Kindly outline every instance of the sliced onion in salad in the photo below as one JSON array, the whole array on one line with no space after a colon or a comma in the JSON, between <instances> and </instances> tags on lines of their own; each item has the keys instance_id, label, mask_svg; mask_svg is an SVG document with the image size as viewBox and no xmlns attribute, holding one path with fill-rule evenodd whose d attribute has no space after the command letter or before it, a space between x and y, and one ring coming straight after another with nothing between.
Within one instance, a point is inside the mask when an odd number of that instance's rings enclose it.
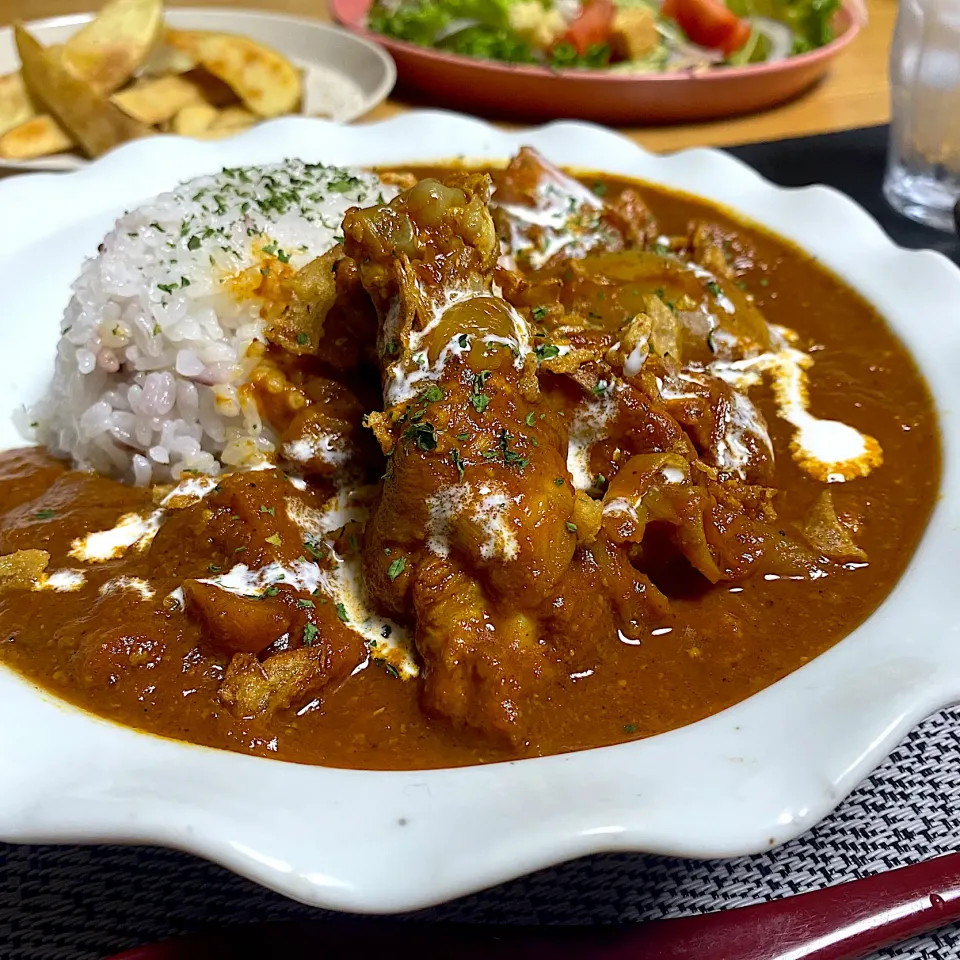
<instances>
[{"instance_id":1,"label":"sliced onion in salad","mask_svg":"<svg viewBox=\"0 0 960 960\"><path fill-rule=\"evenodd\" d=\"M724 56L721 51L707 49L689 41L679 27L667 20L659 20L656 25L656 29L664 41L663 47L668 55L661 69L671 72L686 70L706 69L724 62Z\"/></svg>"},{"instance_id":2,"label":"sliced onion in salad","mask_svg":"<svg viewBox=\"0 0 960 960\"><path fill-rule=\"evenodd\" d=\"M768 17L758 16L751 16L747 18L752 28L751 36L744 48L760 42L759 37L765 38L767 48L764 52L763 62L772 62L785 59L790 55L793 49L794 39L793 31L784 23ZM744 62L753 62L749 58Z\"/></svg>"},{"instance_id":3,"label":"sliced onion in salad","mask_svg":"<svg viewBox=\"0 0 960 960\"><path fill-rule=\"evenodd\" d=\"M439 43L458 33L471 28L482 25L479 20L471 18L459 18L452 21L434 35L434 43Z\"/></svg>"}]
</instances>

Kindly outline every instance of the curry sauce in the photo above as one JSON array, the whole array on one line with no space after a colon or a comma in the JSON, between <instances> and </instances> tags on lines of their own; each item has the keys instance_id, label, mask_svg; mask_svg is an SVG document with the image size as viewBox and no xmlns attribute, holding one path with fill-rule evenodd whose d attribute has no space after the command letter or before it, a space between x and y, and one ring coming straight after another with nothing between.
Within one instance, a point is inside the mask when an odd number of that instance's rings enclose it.
<instances>
[{"instance_id":1,"label":"curry sauce","mask_svg":"<svg viewBox=\"0 0 960 960\"><path fill-rule=\"evenodd\" d=\"M705 221L724 241L731 275L723 281L731 299L742 295L770 324L794 330L809 358L810 411L872 437L882 450L882 465L846 482L825 483L803 468L790 451L795 429L783 419L768 383L749 391L767 426L774 455L763 483L773 508L761 517L773 536L799 543L826 488L855 548L831 562L807 561L795 569L710 580L680 553L667 526L650 522L641 541L627 539L624 554L648 588L649 617L612 630L588 577L559 579L543 603L552 609L574 611L556 630L577 652L545 677L510 694L524 716L517 736L490 736L481 722L453 722L443 706L425 710L423 677L405 679L399 659L369 657L370 644L395 640L410 611L385 596L425 563L381 527L345 522L334 538L340 557L355 556L382 614L374 632L355 633L349 610L318 581L289 592L283 583L220 618L244 618L250 632L262 628L311 639L326 684L318 695L263 716L244 715L223 686L236 656L249 657L253 670L267 658L264 650L235 639L236 625L217 633L216 588L241 559L250 571L275 556L259 546L277 541L278 564L312 562L311 548L282 517L292 497L306 510L320 511L337 490L331 477L296 478L286 466L223 477L204 502L168 514L148 546L91 563L76 548L93 531L111 531L124 516L150 517L166 494L75 471L36 448L0 456L0 555L39 549L49 554L48 571L80 569L84 580L77 589L59 589L40 578L28 592L11 588L0 594L0 659L54 694L104 717L163 736L285 760L353 768L400 769L453 766L577 750L650 736L708 717L775 682L839 641L872 613L902 574L929 518L940 480L940 448L933 402L912 359L871 306L809 257L783 241L692 198L641 184L650 248ZM563 326L574 311L585 317L583 327L611 351L632 295L556 259L527 272L530 286L502 292L515 310L534 318L541 347L569 337L575 349L580 341ZM515 402L527 424L536 424L535 447L520 447L523 431L508 432L496 463L518 483L535 474L542 449L570 428L571 388L542 364L539 396L526 414L521 391ZM418 420L379 427L381 445L391 429L396 452L384 458L366 434L364 456L384 484L404 482L406 461L443 447L441 416L429 412ZM499 415L498 366L486 377L469 370L463 379L469 423ZM455 481L483 466L475 451L480 428L429 468ZM356 434L364 411L374 409L377 370L357 368L359 406L342 408ZM583 181L607 203L630 200L639 185L600 176ZM591 495L596 502L626 460L611 443L600 452L612 466ZM364 280L360 224L346 242ZM574 528L568 551L601 553ZM560 467L556 491L575 496L571 480ZM271 353L271 368L293 378L288 361ZM447 176L447 170L417 169L415 179ZM430 447L418 425L437 422ZM597 392L598 383L579 375L582 390ZM747 546L738 560L745 571L753 559ZM469 436L463 425L448 427L454 437ZM458 388L441 380L448 397Z\"/></svg>"}]
</instances>

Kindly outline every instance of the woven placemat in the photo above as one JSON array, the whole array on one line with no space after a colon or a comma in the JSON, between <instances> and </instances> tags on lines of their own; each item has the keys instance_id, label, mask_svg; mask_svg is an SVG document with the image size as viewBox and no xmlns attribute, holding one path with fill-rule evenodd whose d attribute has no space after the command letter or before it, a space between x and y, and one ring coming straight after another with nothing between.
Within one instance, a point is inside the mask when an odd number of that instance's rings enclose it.
<instances>
[{"instance_id":1,"label":"woven placemat","mask_svg":"<svg viewBox=\"0 0 960 960\"><path fill-rule=\"evenodd\" d=\"M676 916L744 905L858 878L960 849L960 709L941 712L916 729L881 768L828 819L799 840L757 857L707 863L625 854L587 857L415 915L422 919L493 923L613 923ZM268 920L303 919L322 915L191 856L155 848L106 846L0 846L0 960L93 960L137 944L211 927ZM826 181L849 193L876 215L897 241L910 247L933 246L960 260L960 246L953 239L910 224L884 208L879 193L885 137L882 127L841 134L739 148L732 151L778 182L793 185ZM952 960L960 956L960 927L952 927L877 955L902 960Z\"/></svg>"}]
</instances>

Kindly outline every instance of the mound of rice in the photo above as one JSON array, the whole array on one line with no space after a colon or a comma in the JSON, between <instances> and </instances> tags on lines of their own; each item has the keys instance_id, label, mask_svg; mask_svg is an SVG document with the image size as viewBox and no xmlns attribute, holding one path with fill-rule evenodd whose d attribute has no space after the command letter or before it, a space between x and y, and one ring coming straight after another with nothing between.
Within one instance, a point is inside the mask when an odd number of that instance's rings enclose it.
<instances>
[{"instance_id":1,"label":"mound of rice","mask_svg":"<svg viewBox=\"0 0 960 960\"><path fill-rule=\"evenodd\" d=\"M179 479L184 469L211 474L256 465L275 452L276 438L261 420L254 400L240 389L258 360L249 354L252 343L264 340L261 299L232 297L227 279L263 262L265 253L298 268L339 242L343 213L350 207L390 199L397 191L367 172L289 161L264 167L229 169L188 182L121 217L94 257L84 264L63 317L53 380L43 400L17 418L22 433L78 466L141 485Z\"/></svg>"}]
</instances>

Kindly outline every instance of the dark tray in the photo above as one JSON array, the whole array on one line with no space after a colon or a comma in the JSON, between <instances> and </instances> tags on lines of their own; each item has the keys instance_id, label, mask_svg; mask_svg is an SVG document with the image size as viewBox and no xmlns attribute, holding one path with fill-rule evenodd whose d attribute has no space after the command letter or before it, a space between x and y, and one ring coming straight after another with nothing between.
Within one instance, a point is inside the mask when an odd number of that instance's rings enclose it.
<instances>
[{"instance_id":1,"label":"dark tray","mask_svg":"<svg viewBox=\"0 0 960 960\"><path fill-rule=\"evenodd\" d=\"M770 180L783 186L802 186L821 183L841 190L870 212L896 243L909 248L929 248L939 251L960 265L960 240L955 236L925 227L899 215L888 206L881 193L887 148L888 126L879 126L823 135L729 148L728 152L749 164Z\"/></svg>"}]
</instances>

